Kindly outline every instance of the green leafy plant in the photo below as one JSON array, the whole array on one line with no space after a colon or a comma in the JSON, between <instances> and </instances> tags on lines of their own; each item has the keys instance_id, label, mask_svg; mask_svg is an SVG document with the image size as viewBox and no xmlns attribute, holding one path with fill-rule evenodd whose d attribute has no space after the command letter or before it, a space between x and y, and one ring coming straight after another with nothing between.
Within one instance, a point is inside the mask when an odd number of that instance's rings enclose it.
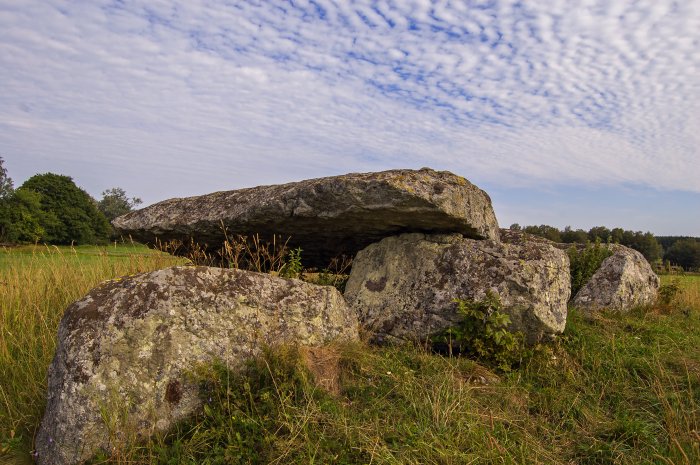
<instances>
[{"instance_id":1,"label":"green leafy plant","mask_svg":"<svg viewBox=\"0 0 700 465\"><path fill-rule=\"evenodd\" d=\"M287 278L300 278L303 270L301 259L301 255L302 249L300 248L289 250L287 255L287 259L285 263L279 271L279 276Z\"/></svg>"},{"instance_id":2,"label":"green leafy plant","mask_svg":"<svg viewBox=\"0 0 700 465\"><path fill-rule=\"evenodd\" d=\"M568 249L568 254L570 261L571 283L571 295L574 296L588 281L592 276L600 267L603 261L612 254L608 247L604 247L601 242L597 237L594 243L587 243L584 249L579 250L574 246Z\"/></svg>"},{"instance_id":3,"label":"green leafy plant","mask_svg":"<svg viewBox=\"0 0 700 465\"><path fill-rule=\"evenodd\" d=\"M456 349L457 352L471 354L503 371L510 371L521 358L525 350L522 332L511 332L508 328L511 322L510 317L501 311L502 305L499 296L488 290L483 300L475 301L460 299L456 299L457 309L463 318L459 324L433 337L433 342L442 343L447 343L450 350Z\"/></svg>"},{"instance_id":4,"label":"green leafy plant","mask_svg":"<svg viewBox=\"0 0 700 465\"><path fill-rule=\"evenodd\" d=\"M12 451L21 447L22 443L22 435L16 435L16 431L11 430L8 435L3 434L0 438L0 454L8 453Z\"/></svg>"}]
</instances>

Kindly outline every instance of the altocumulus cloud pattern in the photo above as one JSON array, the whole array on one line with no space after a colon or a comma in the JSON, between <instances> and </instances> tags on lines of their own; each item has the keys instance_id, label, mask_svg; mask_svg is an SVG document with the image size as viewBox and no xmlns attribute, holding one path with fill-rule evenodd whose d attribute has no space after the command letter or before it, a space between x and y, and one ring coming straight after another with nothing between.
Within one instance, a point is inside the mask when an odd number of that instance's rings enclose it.
<instances>
[{"instance_id":1,"label":"altocumulus cloud pattern","mask_svg":"<svg viewBox=\"0 0 700 465\"><path fill-rule=\"evenodd\" d=\"M157 1L67 2L46 1L0 2L0 142L11 151L30 157L98 158L102 164L121 166L138 159L141 165L159 167L162 173L207 173L211 186L234 187L220 166L235 167L241 185L363 170L426 165L453 170L478 181L525 186L544 183L610 185L625 183L700 192L700 1L641 1L297 1L181 2Z\"/></svg>"}]
</instances>

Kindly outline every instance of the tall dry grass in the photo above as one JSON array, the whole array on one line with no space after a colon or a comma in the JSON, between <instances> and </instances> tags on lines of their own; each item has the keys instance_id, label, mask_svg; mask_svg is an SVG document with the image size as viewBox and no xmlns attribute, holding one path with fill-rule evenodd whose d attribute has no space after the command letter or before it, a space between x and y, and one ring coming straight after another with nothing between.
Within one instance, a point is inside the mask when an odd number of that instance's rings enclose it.
<instances>
[{"instance_id":1,"label":"tall dry grass","mask_svg":"<svg viewBox=\"0 0 700 465\"><path fill-rule=\"evenodd\" d=\"M43 412L45 402L47 369L55 351L57 327L66 307L104 280L179 264L185 261L166 254L150 251L144 247L124 246L113 248L86 248L30 247L0 250L0 454L11 449L28 451ZM26 455L16 460L30 460Z\"/></svg>"},{"instance_id":2,"label":"tall dry grass","mask_svg":"<svg viewBox=\"0 0 700 465\"><path fill-rule=\"evenodd\" d=\"M662 282L677 282L680 289L676 301L678 306L684 309L694 309L700 312L700 275L687 275L678 277L668 276L662 277Z\"/></svg>"}]
</instances>

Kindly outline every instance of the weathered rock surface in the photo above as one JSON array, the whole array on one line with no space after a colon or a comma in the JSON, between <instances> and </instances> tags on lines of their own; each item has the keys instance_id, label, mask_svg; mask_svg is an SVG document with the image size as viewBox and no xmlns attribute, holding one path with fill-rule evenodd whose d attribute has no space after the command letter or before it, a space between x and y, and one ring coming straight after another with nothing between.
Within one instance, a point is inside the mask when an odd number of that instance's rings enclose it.
<instances>
[{"instance_id":1,"label":"weathered rock surface","mask_svg":"<svg viewBox=\"0 0 700 465\"><path fill-rule=\"evenodd\" d=\"M317 345L336 339L355 339L358 331L357 318L336 289L247 271L200 267L175 267L104 283L68 308L59 326L57 353L49 369L48 404L36 441L39 465L61 465L81 463L101 449L106 450L123 440L146 437L193 413L200 405L197 389L185 372L198 364L216 358L235 368L248 358L257 354L263 345L286 343Z\"/></svg>"},{"instance_id":2,"label":"weathered rock surface","mask_svg":"<svg viewBox=\"0 0 700 465\"><path fill-rule=\"evenodd\" d=\"M160 241L179 240L186 244L193 240L211 251L217 251L225 239L222 223L229 235L257 233L267 238L274 234L292 238L289 246L302 248L304 265L326 267L332 258L343 254L351 256L368 245L389 236L407 232L460 233L468 237L498 239L498 224L488 195L465 179L448 172L440 172L425 168L420 170L399 170L321 178L281 185L266 186L208 194L203 196L167 200L117 218L112 223L120 233L145 243Z\"/></svg>"},{"instance_id":3,"label":"weathered rock surface","mask_svg":"<svg viewBox=\"0 0 700 465\"><path fill-rule=\"evenodd\" d=\"M637 251L617 244L611 244L612 255L605 259L597 271L573 298L572 305L587 311L593 311L604 308L621 311L627 311L635 307L652 304L656 301L660 281L643 255Z\"/></svg>"},{"instance_id":4,"label":"weathered rock surface","mask_svg":"<svg viewBox=\"0 0 700 465\"><path fill-rule=\"evenodd\" d=\"M565 327L570 288L569 260L565 252L540 241L528 241L526 236L514 232L503 236L503 242L466 239L457 234L445 235L407 234L387 238L360 251L355 258L345 293L348 302L359 314L361 325L378 341L424 340L432 334L455 325L460 319L454 299L459 298L480 300L490 289L499 295L505 311L511 316L513 330L522 330L530 343L552 334L561 333Z\"/></svg>"}]
</instances>

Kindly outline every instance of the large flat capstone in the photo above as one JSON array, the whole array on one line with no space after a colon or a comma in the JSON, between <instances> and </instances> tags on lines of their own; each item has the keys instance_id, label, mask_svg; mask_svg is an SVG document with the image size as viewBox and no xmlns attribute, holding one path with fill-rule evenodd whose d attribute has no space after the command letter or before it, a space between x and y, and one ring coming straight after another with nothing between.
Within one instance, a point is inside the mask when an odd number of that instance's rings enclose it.
<instances>
[{"instance_id":1,"label":"large flat capstone","mask_svg":"<svg viewBox=\"0 0 700 465\"><path fill-rule=\"evenodd\" d=\"M357 339L358 319L336 288L246 271L201 267L174 267L104 283L68 308L59 326L57 351L48 374L48 403L36 440L37 461L41 465L65 465L82 463L100 450L108 451L128 440L142 439L192 414L201 404L196 385L186 373L200 363L217 359L234 368L261 351L262 346L284 343L315 346L337 339Z\"/></svg>"},{"instance_id":2,"label":"large flat capstone","mask_svg":"<svg viewBox=\"0 0 700 465\"><path fill-rule=\"evenodd\" d=\"M457 234L447 235L408 234L386 238L380 242L369 246L357 254L344 295L351 307L357 311L363 328L378 342L423 341L435 333L456 325L462 317L458 312L455 299L481 300L489 290L498 295L503 305L503 311L511 315L512 329L522 331L530 343L564 331L570 294L569 260L566 253L542 241L528 240L527 236L511 233L502 237L503 242L467 239Z\"/></svg>"},{"instance_id":3,"label":"large flat capstone","mask_svg":"<svg viewBox=\"0 0 700 465\"><path fill-rule=\"evenodd\" d=\"M269 239L273 234L291 238L289 246L303 248L302 260L305 266L326 267L332 258L342 255L352 256L365 247L386 237L406 232L457 233L476 239L489 238L498 241L498 224L488 195L462 177L444 171L440 172L425 168L420 170L394 170L376 173L353 174L315 179L292 183L221 192L195 197L170 199L117 218L112 223L120 233L149 244L159 241L179 240L186 244L193 240L213 252L220 248L225 239L224 228L229 236L258 234Z\"/></svg>"}]
</instances>

